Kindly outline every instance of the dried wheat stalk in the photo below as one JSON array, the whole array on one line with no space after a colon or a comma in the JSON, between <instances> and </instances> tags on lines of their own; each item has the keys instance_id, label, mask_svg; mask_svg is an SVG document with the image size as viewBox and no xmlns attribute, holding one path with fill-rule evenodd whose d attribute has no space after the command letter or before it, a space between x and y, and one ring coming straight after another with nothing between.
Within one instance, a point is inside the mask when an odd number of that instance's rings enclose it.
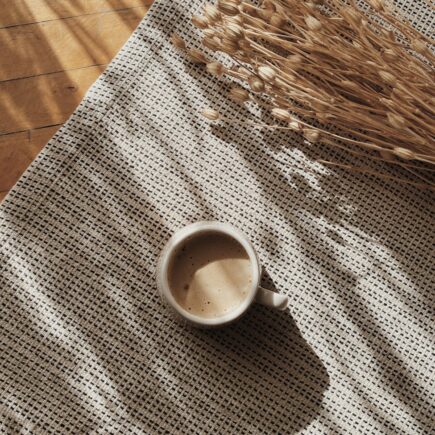
<instances>
[{"instance_id":1,"label":"dried wheat stalk","mask_svg":"<svg viewBox=\"0 0 435 435\"><path fill-rule=\"evenodd\" d=\"M271 127L299 131L310 143L318 142L348 150L352 153L399 165L407 170L414 179L407 182L422 187L435 188L435 184L430 181L435 162L435 106L434 73L435 57L432 51L434 40L419 33L381 0L367 0L368 11L362 11L353 0L263 0L260 6L241 0L218 0L216 5L206 4L203 16L193 16L192 23L203 31L203 44L207 49L228 54L233 61L231 68L209 59L201 50L187 48L179 36L173 35L172 40L175 46L186 51L191 60L205 64L208 71L218 77L224 75L243 81L247 86L235 86L228 95L238 103L253 101L268 109L279 122ZM202 114L210 120L238 121L224 118L215 110L207 109ZM349 167L336 162L322 162L328 164ZM364 172L363 168L356 167L356 172Z\"/></svg>"}]
</instances>

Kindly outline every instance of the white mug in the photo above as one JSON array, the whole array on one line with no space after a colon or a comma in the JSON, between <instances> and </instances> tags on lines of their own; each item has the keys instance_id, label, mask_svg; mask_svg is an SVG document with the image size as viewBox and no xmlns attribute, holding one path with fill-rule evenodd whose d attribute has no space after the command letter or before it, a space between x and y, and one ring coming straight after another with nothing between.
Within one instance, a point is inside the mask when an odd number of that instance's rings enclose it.
<instances>
[{"instance_id":1,"label":"white mug","mask_svg":"<svg viewBox=\"0 0 435 435\"><path fill-rule=\"evenodd\" d=\"M288 307L289 301L288 297L260 287L261 271L262 271L258 256L253 246L249 240L241 231L229 224L217 222L198 222L189 225L179 230L172 236L163 249L158 262L157 273L156 279L159 292L162 297L176 313L189 323L199 327L214 327L223 326L233 322L241 317L248 309L255 302L280 310L284 310ZM171 291L169 284L168 272L173 256L185 241L202 233L208 233L215 232L222 233L233 238L242 245L249 257L252 268L252 284L248 292L248 295L237 308L216 318L204 318L190 313L177 303Z\"/></svg>"}]
</instances>

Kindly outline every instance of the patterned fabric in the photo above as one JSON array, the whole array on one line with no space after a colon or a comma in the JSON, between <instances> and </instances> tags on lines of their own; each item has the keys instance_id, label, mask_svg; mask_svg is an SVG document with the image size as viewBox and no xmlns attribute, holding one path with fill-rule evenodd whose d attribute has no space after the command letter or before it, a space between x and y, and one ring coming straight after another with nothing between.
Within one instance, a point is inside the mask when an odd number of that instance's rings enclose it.
<instances>
[{"instance_id":1,"label":"patterned fabric","mask_svg":"<svg viewBox=\"0 0 435 435\"><path fill-rule=\"evenodd\" d=\"M119 55L87 95L80 107L35 161L0 208L0 433L106 434L113 433L159 434L362 433L434 433L435 382L434 319L434 211L432 194L365 176L323 167L314 160L332 158L355 163L351 156L309 144L280 132L259 130L241 125L210 125L197 113L205 107L215 107L239 119L255 119L268 116L255 107L241 109L226 98L229 82L216 80L174 50L167 39L174 31L184 35L191 45L198 45L198 35L189 23L189 17L200 9L202 1L157 1ZM222 330L193 330L174 319L158 297L154 275L159 250L175 229L194 221L211 219L233 223L250 236L265 267L264 284L291 296L291 309L281 314L256 305L239 323ZM402 7L421 29L434 29L435 15L423 2L410 0Z\"/></svg>"}]
</instances>

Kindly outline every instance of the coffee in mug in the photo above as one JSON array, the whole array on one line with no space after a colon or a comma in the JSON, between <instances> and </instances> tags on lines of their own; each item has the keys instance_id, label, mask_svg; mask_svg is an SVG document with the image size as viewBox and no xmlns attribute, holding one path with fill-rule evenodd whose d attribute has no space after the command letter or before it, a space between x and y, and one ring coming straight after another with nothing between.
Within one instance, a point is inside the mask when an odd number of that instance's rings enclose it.
<instances>
[{"instance_id":1,"label":"coffee in mug","mask_svg":"<svg viewBox=\"0 0 435 435\"><path fill-rule=\"evenodd\" d=\"M197 316L207 318L219 317L239 307L247 297L252 284L252 265L247 253L241 244L233 238L221 232L206 232L195 235L184 242L174 254L169 269L169 286L176 301L182 308Z\"/></svg>"}]
</instances>

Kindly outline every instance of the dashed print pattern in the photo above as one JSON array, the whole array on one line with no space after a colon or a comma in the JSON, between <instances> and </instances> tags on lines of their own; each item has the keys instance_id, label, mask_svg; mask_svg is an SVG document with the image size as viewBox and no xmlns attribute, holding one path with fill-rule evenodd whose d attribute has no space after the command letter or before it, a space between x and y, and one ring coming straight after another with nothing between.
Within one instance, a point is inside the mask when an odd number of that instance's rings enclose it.
<instances>
[{"instance_id":1,"label":"dashed print pattern","mask_svg":"<svg viewBox=\"0 0 435 435\"><path fill-rule=\"evenodd\" d=\"M190 63L167 42L173 31L182 34L192 46L199 44L199 35L189 23L189 17L200 10L202 1L157 1L121 52L87 95L80 107L34 162L0 208L0 432L38 434L361 434L433 434L435 401L434 302L434 199L431 193L319 165L315 159L335 159L358 164L351 156L325 148L314 147L282 132L255 130L239 124L211 126L197 114L205 107L214 107L242 120L268 117L257 107L238 108L226 96L230 82L213 79L201 67ZM290 295L290 311L277 313L255 305L241 321L223 330L194 330L175 319L158 297L154 275L159 252L174 230L195 220L226 221L242 229L254 242L264 267L263 285ZM420 29L434 29L434 13L423 1L396 2Z\"/></svg>"}]
</instances>

